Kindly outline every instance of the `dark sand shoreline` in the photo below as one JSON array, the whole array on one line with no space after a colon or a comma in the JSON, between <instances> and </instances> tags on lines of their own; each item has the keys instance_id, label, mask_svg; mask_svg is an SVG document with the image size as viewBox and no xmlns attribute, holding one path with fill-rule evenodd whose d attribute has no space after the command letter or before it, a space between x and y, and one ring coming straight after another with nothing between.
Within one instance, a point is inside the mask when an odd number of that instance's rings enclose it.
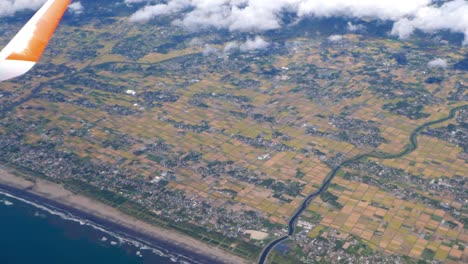
<instances>
[{"instance_id":1,"label":"dark sand shoreline","mask_svg":"<svg viewBox=\"0 0 468 264\"><path fill-rule=\"evenodd\" d=\"M104 227L112 232L125 234L129 237L136 237L160 248L163 248L201 263L248 263L243 259L218 249L209 246L195 239L173 231L149 224L122 213L116 209L95 201L83 196L74 194L66 190L61 186L57 184L38 179L33 182L21 177L12 174L13 169L0 164L0 189L15 196L40 204L48 205L69 213L73 215L90 221Z\"/></svg>"}]
</instances>

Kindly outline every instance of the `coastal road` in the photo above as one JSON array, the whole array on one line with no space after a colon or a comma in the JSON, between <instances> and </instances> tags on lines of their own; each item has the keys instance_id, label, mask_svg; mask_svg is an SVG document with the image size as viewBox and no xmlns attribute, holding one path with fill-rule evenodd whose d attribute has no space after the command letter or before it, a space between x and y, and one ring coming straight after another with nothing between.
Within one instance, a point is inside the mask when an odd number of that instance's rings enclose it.
<instances>
[{"instance_id":1,"label":"coastal road","mask_svg":"<svg viewBox=\"0 0 468 264\"><path fill-rule=\"evenodd\" d=\"M343 162L332 170L323 182L320 188L305 198L301 205L290 219L288 223L288 235L284 236L273 241L264 249L257 263L262 264L266 263L269 255L276 246L290 237L295 233L296 223L298 219L308 206L312 200L318 196L327 189L334 178L341 169L359 160L367 158L390 159L400 158L409 154L416 150L418 146L417 137L421 131L433 125L447 121L455 117L455 114L462 109L468 109L468 104L451 109L449 115L440 119L428 122L416 128L410 135L410 140L408 145L406 145L404 149L398 153L394 154L378 152L374 151L366 154L362 154L351 158Z\"/></svg>"}]
</instances>

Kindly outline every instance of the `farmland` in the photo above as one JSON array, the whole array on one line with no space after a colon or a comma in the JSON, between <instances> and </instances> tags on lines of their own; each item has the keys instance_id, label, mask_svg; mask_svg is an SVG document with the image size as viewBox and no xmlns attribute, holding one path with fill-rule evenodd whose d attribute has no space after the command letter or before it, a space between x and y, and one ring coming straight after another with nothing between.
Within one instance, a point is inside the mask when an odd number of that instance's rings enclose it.
<instances>
[{"instance_id":1,"label":"farmland","mask_svg":"<svg viewBox=\"0 0 468 264\"><path fill-rule=\"evenodd\" d=\"M253 261L272 240L288 235L288 222L309 195L320 190L332 174L334 178L298 217L296 232L271 253L270 262L299 261L333 261L340 257L391 262L398 259L409 262L418 260L462 263L468 260L466 176L468 156L461 143L467 134L466 71L450 68L431 68L426 65L436 57L442 57L453 63L463 60L467 48L454 45L440 45L427 36L419 36L407 41L399 41L383 36L348 33L337 43L320 34L307 37L282 35L272 39L269 50L222 52L232 36L210 32L197 34L178 29L164 22L154 25L135 25L118 16L106 25L91 21L84 28L66 24L61 28L41 63L30 75L0 85L0 156L3 161L41 174L46 179L64 184L69 189L95 198L151 223L181 232ZM246 230L268 233L268 238L253 239ZM219 52L207 53L205 43L213 43L210 47ZM1 26L7 32L13 31L14 24ZM317 245L330 251L319 252L312 250Z\"/></svg>"}]
</instances>

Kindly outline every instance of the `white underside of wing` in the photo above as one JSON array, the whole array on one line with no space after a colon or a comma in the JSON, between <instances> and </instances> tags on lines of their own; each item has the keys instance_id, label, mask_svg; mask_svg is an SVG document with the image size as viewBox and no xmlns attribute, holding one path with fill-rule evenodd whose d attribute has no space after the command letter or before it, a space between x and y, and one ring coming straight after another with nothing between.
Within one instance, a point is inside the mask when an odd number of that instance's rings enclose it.
<instances>
[{"instance_id":1,"label":"white underside of wing","mask_svg":"<svg viewBox=\"0 0 468 264\"><path fill-rule=\"evenodd\" d=\"M17 77L22 75L29 71L29 70L37 63L28 61L8 60L3 60L1 61L0 62L0 82L3 81Z\"/></svg>"}]
</instances>

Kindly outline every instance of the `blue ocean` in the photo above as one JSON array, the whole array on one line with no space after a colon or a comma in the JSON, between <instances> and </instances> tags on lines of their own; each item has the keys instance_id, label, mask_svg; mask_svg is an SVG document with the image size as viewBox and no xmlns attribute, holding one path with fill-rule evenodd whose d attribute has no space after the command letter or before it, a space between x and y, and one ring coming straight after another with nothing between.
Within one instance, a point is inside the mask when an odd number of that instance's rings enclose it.
<instances>
[{"instance_id":1,"label":"blue ocean","mask_svg":"<svg viewBox=\"0 0 468 264\"><path fill-rule=\"evenodd\" d=\"M154 263L160 264L171 263L201 263L197 261L193 261L175 252L170 249L145 245L142 241L133 240L117 230L111 230L85 219L49 205L40 204L36 201L27 200L28 197L19 197L0 189L0 264L29 264L33 263L62 264L84 263L88 264L97 263L127 264Z\"/></svg>"}]
</instances>

